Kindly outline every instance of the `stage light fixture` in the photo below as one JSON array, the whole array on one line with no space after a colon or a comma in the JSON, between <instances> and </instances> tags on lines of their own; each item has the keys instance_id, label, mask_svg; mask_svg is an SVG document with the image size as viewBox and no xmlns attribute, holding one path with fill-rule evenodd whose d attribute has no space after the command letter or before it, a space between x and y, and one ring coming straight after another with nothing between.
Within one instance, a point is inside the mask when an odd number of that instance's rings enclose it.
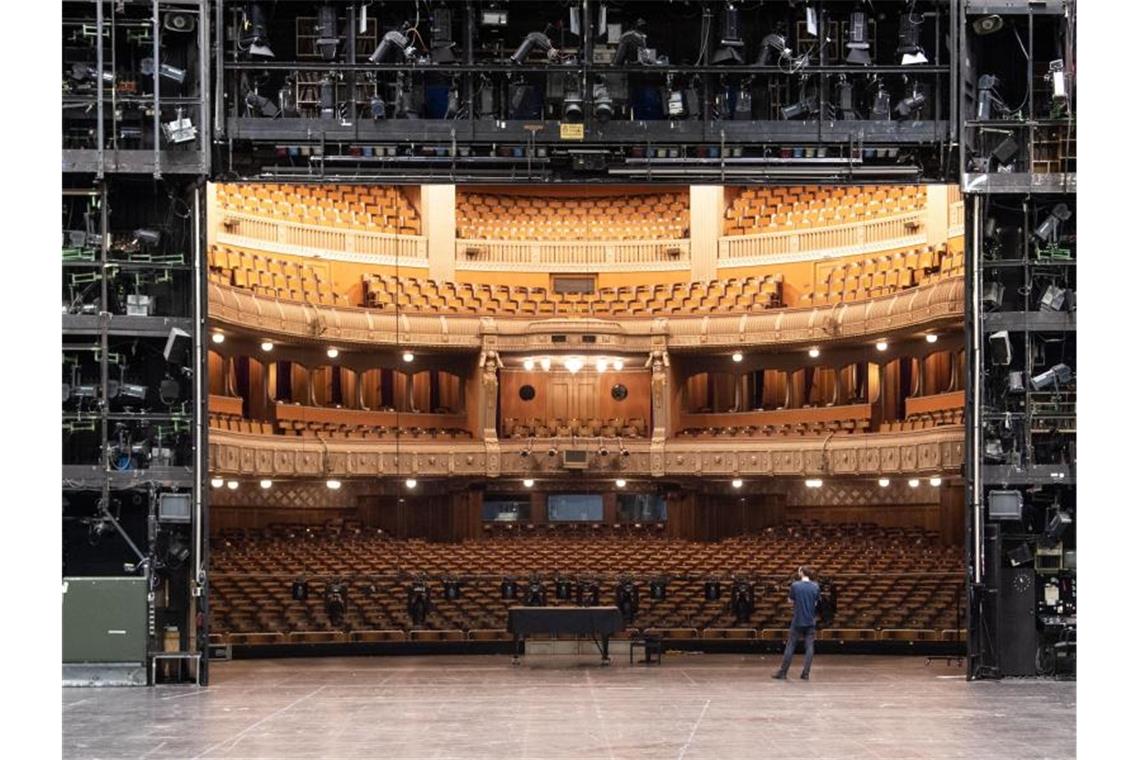
<instances>
[{"instance_id":1,"label":"stage light fixture","mask_svg":"<svg viewBox=\"0 0 1140 760\"><path fill-rule=\"evenodd\" d=\"M255 90L251 90L245 97L245 105L251 115L267 118L275 118L280 115L280 109L267 97L261 95Z\"/></svg>"},{"instance_id":2,"label":"stage light fixture","mask_svg":"<svg viewBox=\"0 0 1140 760\"><path fill-rule=\"evenodd\" d=\"M239 486L238 481L234 480L227 481L226 486L229 490L236 490Z\"/></svg>"},{"instance_id":3,"label":"stage light fixture","mask_svg":"<svg viewBox=\"0 0 1140 760\"><path fill-rule=\"evenodd\" d=\"M409 478L405 480L405 485L408 490L413 490L418 486L418 482L415 478Z\"/></svg>"},{"instance_id":4,"label":"stage light fixture","mask_svg":"<svg viewBox=\"0 0 1140 760\"><path fill-rule=\"evenodd\" d=\"M612 368L616 371L620 371L624 369L624 361L620 359L614 359L612 363Z\"/></svg>"},{"instance_id":5,"label":"stage light fixture","mask_svg":"<svg viewBox=\"0 0 1140 760\"><path fill-rule=\"evenodd\" d=\"M1058 509L1046 527L1045 533L1042 540L1042 544L1048 548L1053 548L1058 544L1065 533L1073 522L1073 518L1070 513L1062 509Z\"/></svg>"},{"instance_id":6,"label":"stage light fixture","mask_svg":"<svg viewBox=\"0 0 1140 760\"><path fill-rule=\"evenodd\" d=\"M572 123L581 123L584 118L584 104L577 77L569 73L565 78L562 115L565 122Z\"/></svg>"},{"instance_id":7,"label":"stage light fixture","mask_svg":"<svg viewBox=\"0 0 1140 760\"><path fill-rule=\"evenodd\" d=\"M942 483L942 478L938 476L934 476L929 479L930 486L935 487L939 487Z\"/></svg>"},{"instance_id":8,"label":"stage light fixture","mask_svg":"<svg viewBox=\"0 0 1140 760\"><path fill-rule=\"evenodd\" d=\"M218 344L222 344L225 340L225 334L218 332L216 332L211 335L211 339L213 343Z\"/></svg>"},{"instance_id":9,"label":"stage light fixture","mask_svg":"<svg viewBox=\"0 0 1140 760\"><path fill-rule=\"evenodd\" d=\"M1027 564L1032 561L1034 556L1033 551L1027 542L1023 542L1007 553L1007 558L1009 559L1011 566L1016 567Z\"/></svg>"},{"instance_id":10,"label":"stage light fixture","mask_svg":"<svg viewBox=\"0 0 1140 760\"><path fill-rule=\"evenodd\" d=\"M334 479L327 479L326 482L326 487L330 490L339 490L341 487L341 481Z\"/></svg>"},{"instance_id":11,"label":"stage light fixture","mask_svg":"<svg viewBox=\"0 0 1140 760\"><path fill-rule=\"evenodd\" d=\"M1004 25L1004 21L1001 16L994 14L983 16L976 19L972 22L972 27L976 35L983 36L994 33L1002 29Z\"/></svg>"},{"instance_id":12,"label":"stage light fixture","mask_svg":"<svg viewBox=\"0 0 1140 760\"><path fill-rule=\"evenodd\" d=\"M523 361L523 365L524 369L528 371L532 371L535 367L535 363L533 359L528 358Z\"/></svg>"},{"instance_id":13,"label":"stage light fixture","mask_svg":"<svg viewBox=\"0 0 1140 760\"><path fill-rule=\"evenodd\" d=\"M918 119L922 110L925 106L927 98L924 92L915 84L910 95L905 98L898 103L895 108L895 112L904 118L913 116L914 119Z\"/></svg>"},{"instance_id":14,"label":"stage light fixture","mask_svg":"<svg viewBox=\"0 0 1140 760\"><path fill-rule=\"evenodd\" d=\"M185 110L181 107L177 107L175 113L175 119L161 124L161 130L165 139L170 143L176 145L191 142L197 138L197 129L190 118L185 115Z\"/></svg>"},{"instance_id":15,"label":"stage light fixture","mask_svg":"<svg viewBox=\"0 0 1140 760\"><path fill-rule=\"evenodd\" d=\"M890 484L890 480L887 478L880 478L878 481L878 485L881 487L888 487Z\"/></svg>"},{"instance_id":16,"label":"stage light fixture","mask_svg":"<svg viewBox=\"0 0 1140 760\"><path fill-rule=\"evenodd\" d=\"M247 3L243 11L243 16L241 24L241 34L239 40L239 47L244 48L250 55L273 58L274 54L269 45L266 16L263 3L257 2Z\"/></svg>"},{"instance_id":17,"label":"stage light fixture","mask_svg":"<svg viewBox=\"0 0 1140 760\"><path fill-rule=\"evenodd\" d=\"M613 101L608 91L604 78L599 76L593 87L593 115L600 122L608 122L613 115Z\"/></svg>"},{"instance_id":18,"label":"stage light fixture","mask_svg":"<svg viewBox=\"0 0 1140 760\"><path fill-rule=\"evenodd\" d=\"M775 30L764 37L761 44L761 49L757 63L761 66L771 66L774 58L777 64L792 57L792 50L787 44L786 34L781 23Z\"/></svg>"},{"instance_id":19,"label":"stage light fixture","mask_svg":"<svg viewBox=\"0 0 1140 760\"><path fill-rule=\"evenodd\" d=\"M809 357L814 359L820 357L820 349L816 347L811 347L808 352Z\"/></svg>"},{"instance_id":20,"label":"stage light fixture","mask_svg":"<svg viewBox=\"0 0 1140 760\"><path fill-rule=\"evenodd\" d=\"M536 482L532 479L523 479L523 486L528 489L533 487Z\"/></svg>"},{"instance_id":21,"label":"stage light fixture","mask_svg":"<svg viewBox=\"0 0 1140 760\"><path fill-rule=\"evenodd\" d=\"M609 451L605 444L601 443L597 452L599 457L608 457Z\"/></svg>"},{"instance_id":22,"label":"stage light fixture","mask_svg":"<svg viewBox=\"0 0 1140 760\"><path fill-rule=\"evenodd\" d=\"M457 60L454 52L455 42L453 38L451 10L444 7L432 9L430 33L430 50L431 60L437 64L444 64L453 63Z\"/></svg>"},{"instance_id":23,"label":"stage light fixture","mask_svg":"<svg viewBox=\"0 0 1140 760\"><path fill-rule=\"evenodd\" d=\"M512 64L522 65L531 52L536 49L540 52L545 53L547 60L553 61L557 57L558 53L547 34L535 31L528 34L509 59Z\"/></svg>"},{"instance_id":24,"label":"stage light fixture","mask_svg":"<svg viewBox=\"0 0 1140 760\"><path fill-rule=\"evenodd\" d=\"M1058 202L1052 209L1044 221L1037 225L1033 231L1033 237L1041 243L1051 244L1056 242L1061 224L1071 218L1072 214L1067 204Z\"/></svg>"},{"instance_id":25,"label":"stage light fixture","mask_svg":"<svg viewBox=\"0 0 1140 760\"><path fill-rule=\"evenodd\" d=\"M908 479L908 486L912 488L916 488L920 485L920 481L916 478Z\"/></svg>"},{"instance_id":26,"label":"stage light fixture","mask_svg":"<svg viewBox=\"0 0 1140 760\"><path fill-rule=\"evenodd\" d=\"M926 342L932 344L937 342L940 337L936 334L932 333L928 333L925 337Z\"/></svg>"},{"instance_id":27,"label":"stage light fixture","mask_svg":"<svg viewBox=\"0 0 1140 760\"><path fill-rule=\"evenodd\" d=\"M889 121L891 118L891 113L890 96L884 84L880 81L871 107L870 116L871 120L882 121Z\"/></svg>"},{"instance_id":28,"label":"stage light fixture","mask_svg":"<svg viewBox=\"0 0 1140 760\"><path fill-rule=\"evenodd\" d=\"M1067 385L1072 379L1072 369L1064 363L1055 365L1045 372L1030 378L1030 387L1035 391L1042 391L1051 388L1055 390L1060 390L1062 386Z\"/></svg>"},{"instance_id":29,"label":"stage light fixture","mask_svg":"<svg viewBox=\"0 0 1140 760\"><path fill-rule=\"evenodd\" d=\"M370 98L369 105L370 113L374 121L382 120L387 118L387 110L385 100L379 95L374 95Z\"/></svg>"},{"instance_id":30,"label":"stage light fixture","mask_svg":"<svg viewBox=\"0 0 1140 760\"><path fill-rule=\"evenodd\" d=\"M260 345L261 350L267 352L272 351L275 345L270 341L263 341Z\"/></svg>"},{"instance_id":31,"label":"stage light fixture","mask_svg":"<svg viewBox=\"0 0 1140 760\"><path fill-rule=\"evenodd\" d=\"M405 22L399 29L392 29L385 33L378 46L369 57L369 61L377 64L397 62L411 59L414 55L414 49L406 33L409 28L409 24Z\"/></svg>"},{"instance_id":32,"label":"stage light fixture","mask_svg":"<svg viewBox=\"0 0 1140 760\"><path fill-rule=\"evenodd\" d=\"M868 35L868 27L867 14L862 11L852 11L848 18L848 30L846 47L848 51L846 62L853 65L869 65L871 61L869 52L870 46Z\"/></svg>"},{"instance_id":33,"label":"stage light fixture","mask_svg":"<svg viewBox=\"0 0 1140 760\"><path fill-rule=\"evenodd\" d=\"M543 357L540 361L540 365L543 370L548 371L551 369L552 363L551 359L548 357Z\"/></svg>"},{"instance_id":34,"label":"stage light fixture","mask_svg":"<svg viewBox=\"0 0 1140 760\"><path fill-rule=\"evenodd\" d=\"M336 8L327 2L319 7L315 29L317 37L314 45L324 61L331 61L335 60L339 43L337 16Z\"/></svg>"},{"instance_id":35,"label":"stage light fixture","mask_svg":"<svg viewBox=\"0 0 1140 760\"><path fill-rule=\"evenodd\" d=\"M804 118L811 116L819 112L819 105L818 98L813 94L809 94L805 88L801 87L799 99L794 103L781 107L781 117L785 120L792 120Z\"/></svg>"},{"instance_id":36,"label":"stage light fixture","mask_svg":"<svg viewBox=\"0 0 1140 760\"><path fill-rule=\"evenodd\" d=\"M742 352L734 352L731 357L733 362L738 363L742 362L744 358Z\"/></svg>"},{"instance_id":37,"label":"stage light fixture","mask_svg":"<svg viewBox=\"0 0 1140 760\"><path fill-rule=\"evenodd\" d=\"M805 487L813 489L817 489L822 487L823 483L822 479L813 478L811 479L806 479L804 482Z\"/></svg>"},{"instance_id":38,"label":"stage light fixture","mask_svg":"<svg viewBox=\"0 0 1140 760\"><path fill-rule=\"evenodd\" d=\"M113 72L108 71L104 71L100 74L99 70L89 64L79 63L74 63L71 69L71 76L75 81L93 80L97 79L101 76L105 84L114 84L115 76Z\"/></svg>"},{"instance_id":39,"label":"stage light fixture","mask_svg":"<svg viewBox=\"0 0 1140 760\"><path fill-rule=\"evenodd\" d=\"M172 65L164 63L160 63L158 69L159 76L181 84L186 79L186 71ZM154 58L147 57L140 60L140 70L143 75L153 77L155 72Z\"/></svg>"},{"instance_id":40,"label":"stage light fixture","mask_svg":"<svg viewBox=\"0 0 1140 760\"><path fill-rule=\"evenodd\" d=\"M211 487L216 489L222 487L225 483L224 479L215 477L216 478L211 478L210 483Z\"/></svg>"},{"instance_id":41,"label":"stage light fixture","mask_svg":"<svg viewBox=\"0 0 1140 760\"><path fill-rule=\"evenodd\" d=\"M720 37L719 46L710 60L712 65L729 64L744 64L744 43L740 35L739 26L739 12L733 3L728 2L721 14Z\"/></svg>"},{"instance_id":42,"label":"stage light fixture","mask_svg":"<svg viewBox=\"0 0 1140 760\"><path fill-rule=\"evenodd\" d=\"M615 479L615 486L620 489L625 488L627 483L626 479Z\"/></svg>"},{"instance_id":43,"label":"stage light fixture","mask_svg":"<svg viewBox=\"0 0 1140 760\"><path fill-rule=\"evenodd\" d=\"M406 351L402 353L402 358L405 363L409 363L413 362L415 358L414 354L410 351Z\"/></svg>"},{"instance_id":44,"label":"stage light fixture","mask_svg":"<svg viewBox=\"0 0 1140 760\"><path fill-rule=\"evenodd\" d=\"M264 490L269 490L272 486L272 480L266 479L262 479L259 483L260 487Z\"/></svg>"},{"instance_id":45,"label":"stage light fixture","mask_svg":"<svg viewBox=\"0 0 1140 760\"><path fill-rule=\"evenodd\" d=\"M875 347L879 352L885 352L888 348L888 344L886 340L881 340L876 342Z\"/></svg>"},{"instance_id":46,"label":"stage light fixture","mask_svg":"<svg viewBox=\"0 0 1140 760\"><path fill-rule=\"evenodd\" d=\"M899 27L899 39L897 54L901 56L901 65L924 64L928 62L921 44L921 40L923 21L923 15L913 13L912 8L907 8L900 18Z\"/></svg>"},{"instance_id":47,"label":"stage light fixture","mask_svg":"<svg viewBox=\"0 0 1140 760\"><path fill-rule=\"evenodd\" d=\"M742 488L743 484L744 484L742 479L736 478L731 481L731 484L734 489L738 489Z\"/></svg>"},{"instance_id":48,"label":"stage light fixture","mask_svg":"<svg viewBox=\"0 0 1140 760\"><path fill-rule=\"evenodd\" d=\"M621 34L612 64L616 66L631 62L642 63L653 63L647 60L647 38L645 33L646 21L639 17L634 24L634 28Z\"/></svg>"}]
</instances>

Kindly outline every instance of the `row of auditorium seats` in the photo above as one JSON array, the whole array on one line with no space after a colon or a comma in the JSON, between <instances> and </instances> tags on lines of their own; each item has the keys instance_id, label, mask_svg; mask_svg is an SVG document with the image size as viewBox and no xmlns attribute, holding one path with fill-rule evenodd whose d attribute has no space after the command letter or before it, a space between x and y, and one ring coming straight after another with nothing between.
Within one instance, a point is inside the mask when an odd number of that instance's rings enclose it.
<instances>
[{"instance_id":1,"label":"row of auditorium seats","mask_svg":"<svg viewBox=\"0 0 1140 760\"><path fill-rule=\"evenodd\" d=\"M576 419L550 419L530 418L523 420L507 417L502 420L502 434L504 438L557 437L645 437L647 433L646 419L638 417L627 419L621 417L604 419L592 418L584 420Z\"/></svg>"},{"instance_id":2,"label":"row of auditorium seats","mask_svg":"<svg viewBox=\"0 0 1140 760\"><path fill-rule=\"evenodd\" d=\"M456 314L505 313L533 316L599 315L643 317L665 314L683 314L691 311L741 313L782 306L782 275L667 284L599 288L594 293L557 293L541 287L533 287L444 282L427 279L402 278L386 275L366 275L363 280L366 307L384 310L402 309Z\"/></svg>"},{"instance_id":3,"label":"row of auditorium seats","mask_svg":"<svg viewBox=\"0 0 1140 760\"><path fill-rule=\"evenodd\" d=\"M436 440L470 440L472 436L469 430L458 428L439 428L408 425L398 427L329 422L299 421L277 421L277 428L282 434L321 439L332 439L395 440L399 439Z\"/></svg>"},{"instance_id":4,"label":"row of auditorium seats","mask_svg":"<svg viewBox=\"0 0 1140 760\"><path fill-rule=\"evenodd\" d=\"M299 264L290 260L264 255L255 254L228 246L215 245L210 248L208 255L209 278L211 282L252 291L259 296L289 301L330 306L351 306L349 299L335 290L326 263Z\"/></svg>"},{"instance_id":5,"label":"row of auditorium seats","mask_svg":"<svg viewBox=\"0 0 1140 760\"><path fill-rule=\"evenodd\" d=\"M746 235L806 228L830 226L861 221L923 208L927 202L925 189L917 186L889 187L854 186L850 187L801 187L747 188L734 198L725 213L724 234L730 236Z\"/></svg>"},{"instance_id":6,"label":"row of auditorium seats","mask_svg":"<svg viewBox=\"0 0 1140 760\"><path fill-rule=\"evenodd\" d=\"M903 420L883 423L881 430L891 432L928 429L948 425L964 425L964 409L960 407L952 409L946 409L909 415Z\"/></svg>"},{"instance_id":7,"label":"row of auditorium seats","mask_svg":"<svg viewBox=\"0 0 1140 760\"><path fill-rule=\"evenodd\" d=\"M830 267L821 267L814 287L800 295L800 306L844 303L889 295L936 280L964 275L964 251L950 252L944 244L940 247L927 246L889 255L875 256Z\"/></svg>"},{"instance_id":8,"label":"row of auditorium seats","mask_svg":"<svg viewBox=\"0 0 1140 760\"><path fill-rule=\"evenodd\" d=\"M689 217L687 192L667 192L639 195L587 198L538 198L478 192L465 192L458 195L456 210L457 238L464 239L508 240L642 240L679 239L688 237Z\"/></svg>"},{"instance_id":9,"label":"row of auditorium seats","mask_svg":"<svg viewBox=\"0 0 1140 760\"><path fill-rule=\"evenodd\" d=\"M392 234L419 235L422 228L418 214L401 189L393 186L250 183L221 183L216 186L219 209L259 215L307 225L335 227Z\"/></svg>"},{"instance_id":10,"label":"row of auditorium seats","mask_svg":"<svg viewBox=\"0 0 1140 760\"><path fill-rule=\"evenodd\" d=\"M807 560L839 586L839 610L831 630L861 631L853 634L827 634L831 638L929 640L957 627L960 577L960 549L936 546L935 536L915 528L886 529L866 524L832 526L789 525L709 544L648 535L613 537L518 536L449 544L391 540L362 528L330 530L300 526L262 532L230 531L213 539L212 628L233 643L333 641L477 640L505 638L506 609L521 601L501 598L500 577L516 577L522 586L531 573L542 573L550 605L572 605L575 601L555 598L555 577L598 581L604 602L612 601L615 578L631 572L640 588L640 606L630 630L656 630L671 638L768 638L763 632L787 626L786 579L790 569ZM407 577L427 572L433 608L423 625L414 625L407 612ZM756 608L745 620L738 620L728 607L730 578L744 572L756 582ZM341 578L348 586L348 610L343 626L334 629L321 600L325 582ZM650 600L646 581L659 577L668 578L666 600ZM459 578L463 587L460 599L444 599L440 577ZM713 576L721 580L722 596L715 600L705 599L704 580ZM292 599L292 581L304 579L311 585L307 600Z\"/></svg>"},{"instance_id":11,"label":"row of auditorium seats","mask_svg":"<svg viewBox=\"0 0 1140 760\"><path fill-rule=\"evenodd\" d=\"M691 427L680 430L677 437L701 440L713 438L761 438L807 436L820 436L834 434L851 434L871 432L871 421L867 419L835 419L837 420L792 422L784 424L726 426L708 427Z\"/></svg>"}]
</instances>

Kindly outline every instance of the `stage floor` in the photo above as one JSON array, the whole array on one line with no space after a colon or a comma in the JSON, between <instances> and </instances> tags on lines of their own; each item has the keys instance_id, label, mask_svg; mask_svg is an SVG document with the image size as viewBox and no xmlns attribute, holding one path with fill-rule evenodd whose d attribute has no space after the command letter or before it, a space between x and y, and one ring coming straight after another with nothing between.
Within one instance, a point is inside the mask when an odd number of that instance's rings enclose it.
<instances>
[{"instance_id":1,"label":"stage floor","mask_svg":"<svg viewBox=\"0 0 1140 760\"><path fill-rule=\"evenodd\" d=\"M517 667L505 656L375 657L251 660L212 664L210 687L67 688L63 690L64 758L576 758L881 758L890 760L952 758L1046 759L1075 757L1075 683L1037 680L966 683L961 668L919 657L817 656L810 683L798 680L799 655L787 683L770 679L777 662L775 655L666 654L663 666L630 665L620 656L611 667L600 667L596 657L530 655Z\"/></svg>"}]
</instances>

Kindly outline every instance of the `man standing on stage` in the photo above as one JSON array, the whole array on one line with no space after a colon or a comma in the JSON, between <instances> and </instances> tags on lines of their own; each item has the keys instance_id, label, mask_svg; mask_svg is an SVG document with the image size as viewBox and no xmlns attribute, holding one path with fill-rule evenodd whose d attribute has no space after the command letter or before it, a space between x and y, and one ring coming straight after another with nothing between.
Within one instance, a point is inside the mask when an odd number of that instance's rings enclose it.
<instances>
[{"instance_id":1,"label":"man standing on stage","mask_svg":"<svg viewBox=\"0 0 1140 760\"><path fill-rule=\"evenodd\" d=\"M791 584L788 600L795 606L781 668L771 677L785 681L799 639L803 637L805 644L805 652L801 679L808 680L813 657L816 627L816 611L820 596L819 585L811 579L815 572L808 566L800 566L797 571L798 580Z\"/></svg>"}]
</instances>

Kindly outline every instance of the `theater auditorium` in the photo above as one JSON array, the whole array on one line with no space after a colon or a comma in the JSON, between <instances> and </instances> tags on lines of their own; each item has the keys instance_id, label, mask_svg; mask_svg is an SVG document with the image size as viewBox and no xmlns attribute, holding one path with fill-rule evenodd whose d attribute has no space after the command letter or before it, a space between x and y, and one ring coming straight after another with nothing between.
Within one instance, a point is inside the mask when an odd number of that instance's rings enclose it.
<instances>
[{"instance_id":1,"label":"theater auditorium","mask_svg":"<svg viewBox=\"0 0 1140 760\"><path fill-rule=\"evenodd\" d=\"M570 2L63 1L63 745L64 757L1006 757L1075 757L1076 591L1076 1Z\"/></svg>"}]
</instances>

